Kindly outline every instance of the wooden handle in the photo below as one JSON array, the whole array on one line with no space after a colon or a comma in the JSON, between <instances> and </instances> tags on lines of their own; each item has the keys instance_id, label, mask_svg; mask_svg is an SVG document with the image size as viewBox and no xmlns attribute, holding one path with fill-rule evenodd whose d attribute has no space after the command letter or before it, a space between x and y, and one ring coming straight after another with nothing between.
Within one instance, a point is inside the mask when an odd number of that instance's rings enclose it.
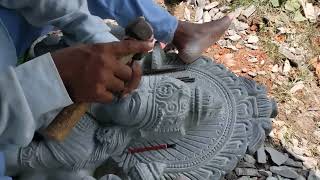
<instances>
[{"instance_id":1,"label":"wooden handle","mask_svg":"<svg viewBox=\"0 0 320 180\"><path fill-rule=\"evenodd\" d=\"M45 130L44 132L47 137L51 139L59 141L63 141L69 134L74 126L78 123L82 116L85 114L89 107L89 103L76 103L74 104L69 106L63 109L54 120Z\"/></svg>"}]
</instances>

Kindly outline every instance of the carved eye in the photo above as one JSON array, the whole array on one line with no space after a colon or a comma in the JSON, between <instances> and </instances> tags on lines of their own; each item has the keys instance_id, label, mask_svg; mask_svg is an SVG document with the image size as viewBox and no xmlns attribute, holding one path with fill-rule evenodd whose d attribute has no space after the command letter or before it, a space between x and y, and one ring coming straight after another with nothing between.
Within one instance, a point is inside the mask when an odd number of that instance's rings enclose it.
<instances>
[{"instance_id":1,"label":"carved eye","mask_svg":"<svg viewBox=\"0 0 320 180\"><path fill-rule=\"evenodd\" d=\"M177 104L171 103L169 103L168 106L168 111L171 112L175 112L179 109L178 108Z\"/></svg>"}]
</instances>

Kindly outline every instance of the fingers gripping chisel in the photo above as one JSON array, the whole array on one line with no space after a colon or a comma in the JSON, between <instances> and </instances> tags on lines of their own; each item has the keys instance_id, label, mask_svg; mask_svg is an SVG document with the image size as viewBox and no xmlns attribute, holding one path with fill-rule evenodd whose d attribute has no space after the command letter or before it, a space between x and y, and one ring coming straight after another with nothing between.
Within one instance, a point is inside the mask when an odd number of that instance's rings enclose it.
<instances>
[{"instance_id":1,"label":"fingers gripping chisel","mask_svg":"<svg viewBox=\"0 0 320 180\"><path fill-rule=\"evenodd\" d=\"M89 108L90 104L88 103L76 103L65 108L59 113L48 127L44 131L44 135L51 139L59 141L63 141L68 135L74 126L78 123L82 116L86 113ZM153 36L153 30L151 26L143 17L139 17L125 28L126 36L138 40L145 41L150 40ZM138 56L133 54L131 54L119 59L123 64L127 64L132 60L133 56Z\"/></svg>"}]
</instances>

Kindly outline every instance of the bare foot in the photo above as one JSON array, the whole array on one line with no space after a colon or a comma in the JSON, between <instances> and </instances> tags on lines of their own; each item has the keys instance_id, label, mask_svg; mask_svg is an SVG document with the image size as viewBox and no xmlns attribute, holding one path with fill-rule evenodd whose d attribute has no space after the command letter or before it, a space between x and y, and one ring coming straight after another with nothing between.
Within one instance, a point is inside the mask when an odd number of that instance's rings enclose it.
<instances>
[{"instance_id":1,"label":"bare foot","mask_svg":"<svg viewBox=\"0 0 320 180\"><path fill-rule=\"evenodd\" d=\"M182 60L186 63L191 63L201 56L202 52L210 46L219 40L221 36L223 36L225 32L229 27L234 17L234 14L230 14L221 19L206 23L200 24L195 24L187 22L179 21L178 27L176 31L174 36L173 43L179 51L179 55Z\"/></svg>"}]
</instances>

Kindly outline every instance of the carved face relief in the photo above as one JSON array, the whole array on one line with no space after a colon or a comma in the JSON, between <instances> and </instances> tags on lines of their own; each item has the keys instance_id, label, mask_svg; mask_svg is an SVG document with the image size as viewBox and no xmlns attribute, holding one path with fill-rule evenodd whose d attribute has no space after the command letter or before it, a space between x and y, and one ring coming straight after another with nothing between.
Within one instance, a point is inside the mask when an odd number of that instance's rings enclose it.
<instances>
[{"instance_id":1,"label":"carved face relief","mask_svg":"<svg viewBox=\"0 0 320 180\"><path fill-rule=\"evenodd\" d=\"M219 113L222 107L221 104L220 97L213 97L212 92L208 92L200 87L193 86L192 83L185 83L175 78L167 76L144 76L139 88L130 95L130 96L112 104L104 107L104 114L107 114L114 124L125 126L133 126L140 130L142 136L149 139L171 137L175 137L185 135L186 131L199 125L200 121L211 120Z\"/></svg>"},{"instance_id":2,"label":"carved face relief","mask_svg":"<svg viewBox=\"0 0 320 180\"><path fill-rule=\"evenodd\" d=\"M154 119L153 125L147 122L143 129L158 132L173 132L180 131L184 126L185 120L188 115L190 109L191 93L190 88L184 83L179 80L172 78L163 76L159 80L155 82L154 86L153 97L153 107L151 117L148 119Z\"/></svg>"},{"instance_id":3,"label":"carved face relief","mask_svg":"<svg viewBox=\"0 0 320 180\"><path fill-rule=\"evenodd\" d=\"M128 97L121 100L110 105L105 106L104 113L111 119L113 123L124 126L134 126L145 132L149 132L150 131L160 133L177 132L182 133L184 130L186 117L189 116L191 99L191 91L189 86L185 83L177 79L165 76L159 76L155 77L151 76L143 77L143 78L139 88Z\"/></svg>"}]
</instances>

